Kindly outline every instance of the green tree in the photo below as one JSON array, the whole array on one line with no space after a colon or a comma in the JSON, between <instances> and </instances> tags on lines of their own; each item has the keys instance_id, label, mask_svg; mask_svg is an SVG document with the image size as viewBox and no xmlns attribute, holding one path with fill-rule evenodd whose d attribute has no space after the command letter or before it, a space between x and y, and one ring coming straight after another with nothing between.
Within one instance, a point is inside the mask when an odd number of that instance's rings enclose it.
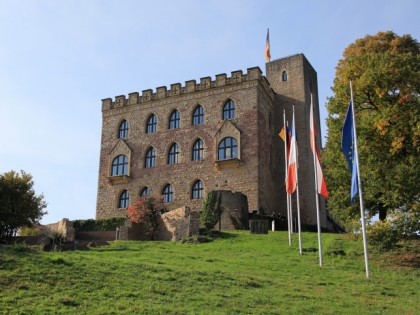
<instances>
[{"instance_id":1,"label":"green tree","mask_svg":"<svg viewBox=\"0 0 420 315\"><path fill-rule=\"evenodd\" d=\"M208 230L212 229L220 220L222 212L220 204L221 204L221 197L220 192L216 191L212 191L207 194L207 198L204 199L202 203L202 210L200 213L200 221L201 225L205 227Z\"/></svg>"},{"instance_id":2,"label":"green tree","mask_svg":"<svg viewBox=\"0 0 420 315\"><path fill-rule=\"evenodd\" d=\"M10 171L0 175L0 243L9 242L19 227L27 226L29 227L37 224L44 214L47 214L43 210L47 205L42 194L37 196L33 188L34 184L31 174L22 171L18 173L14 171Z\"/></svg>"},{"instance_id":3,"label":"green tree","mask_svg":"<svg viewBox=\"0 0 420 315\"><path fill-rule=\"evenodd\" d=\"M359 218L358 207L350 204L350 172L341 151L341 134L345 115L350 98L349 80L352 80L359 149L359 160L365 206L371 216L378 213L381 220L385 219L390 210L411 211L419 205L420 169L420 108L419 104L420 74L420 44L409 35L399 36L389 31L367 36L357 40L346 48L337 66L333 89L335 95L328 100L328 137L322 163L326 166L326 178L330 189L329 208L334 218L344 223Z\"/></svg>"}]
</instances>

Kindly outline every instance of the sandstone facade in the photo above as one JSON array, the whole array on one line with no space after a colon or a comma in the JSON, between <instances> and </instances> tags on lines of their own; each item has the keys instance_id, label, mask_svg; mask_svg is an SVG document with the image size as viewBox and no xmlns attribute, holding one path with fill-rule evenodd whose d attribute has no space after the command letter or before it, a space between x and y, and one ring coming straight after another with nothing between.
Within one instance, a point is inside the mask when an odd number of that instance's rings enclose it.
<instances>
[{"instance_id":1,"label":"sandstone facade","mask_svg":"<svg viewBox=\"0 0 420 315\"><path fill-rule=\"evenodd\" d=\"M96 219L125 216L127 203L121 203L121 199L129 196L129 203L133 203L146 188L152 195L161 196L168 184L172 187L172 200L164 204L169 210L187 206L194 212L201 209L201 196L194 195L193 188L197 181L201 182L204 196L211 190L227 190L244 194L248 201L248 210L268 214L276 213L286 216L286 209L284 181L284 146L278 134L283 126L283 109L285 109L290 123L292 114L291 105L295 104L296 118L296 128L299 139L299 178L300 182L302 222L309 225L316 224L312 158L309 142L309 118L310 92L313 91L317 127L319 120L316 73L303 54L293 56L266 63L266 77L258 67L250 68L245 72L234 70L229 78L226 74L216 75L215 80L208 77L201 78L199 82L187 81L183 87L180 83L172 84L170 88L158 87L155 91L145 90L140 94L136 92L110 99L102 99L102 129ZM217 154L223 140L230 137L237 141L237 152L233 158L223 159ZM202 140L204 148L204 159L193 161L193 148L198 139ZM228 101L232 101L235 107L234 118L223 120L223 111ZM204 120L202 124L193 125L193 115L199 105L204 109ZM127 159L122 174L113 174L113 167L121 155ZM168 164L168 156L175 143L178 148L177 164ZM156 158L153 167L146 167L147 152L153 147ZM179 113L179 128L170 129L170 120L175 110ZM152 114L156 117L156 132L147 133L147 124ZM322 203L321 214L323 227L327 227L325 207ZM124 120L128 123L127 133L120 133ZM318 129L318 141L322 137ZM284 81L284 72L288 77Z\"/></svg>"}]
</instances>

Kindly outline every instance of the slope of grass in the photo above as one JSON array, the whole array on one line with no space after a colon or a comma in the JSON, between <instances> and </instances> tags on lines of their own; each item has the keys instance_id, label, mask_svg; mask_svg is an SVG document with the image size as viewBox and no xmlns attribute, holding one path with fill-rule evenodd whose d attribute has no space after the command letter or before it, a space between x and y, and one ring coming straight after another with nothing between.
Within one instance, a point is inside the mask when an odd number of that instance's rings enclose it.
<instances>
[{"instance_id":1,"label":"slope of grass","mask_svg":"<svg viewBox=\"0 0 420 315\"><path fill-rule=\"evenodd\" d=\"M420 288L419 269L391 265L379 256L371 255L371 280L365 278L362 243L347 239L344 235L323 234L324 265L321 269L318 264L317 235L313 233L303 233L304 255L299 256L296 236L292 248L288 247L287 232L271 232L267 235L252 235L245 231L225 232L213 242L200 244L186 244L166 242L115 242L110 245L85 251L53 252L33 252L0 249L0 313L9 314L241 314L419 314ZM332 254L334 250L344 250L345 256Z\"/></svg>"}]
</instances>

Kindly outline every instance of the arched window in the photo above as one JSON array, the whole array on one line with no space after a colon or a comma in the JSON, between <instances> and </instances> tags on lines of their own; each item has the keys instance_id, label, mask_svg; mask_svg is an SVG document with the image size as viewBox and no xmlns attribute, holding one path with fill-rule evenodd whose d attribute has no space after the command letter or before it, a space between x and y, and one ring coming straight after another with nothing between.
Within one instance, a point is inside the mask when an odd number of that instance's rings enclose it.
<instances>
[{"instance_id":1,"label":"arched window","mask_svg":"<svg viewBox=\"0 0 420 315\"><path fill-rule=\"evenodd\" d=\"M202 106L200 105L198 105L195 109L193 113L192 120L192 125L199 125L204 123L204 110Z\"/></svg>"},{"instance_id":2,"label":"arched window","mask_svg":"<svg viewBox=\"0 0 420 315\"><path fill-rule=\"evenodd\" d=\"M237 140L235 138L231 137L226 137L219 143L218 150L218 160L224 160L237 158L238 154Z\"/></svg>"},{"instance_id":3,"label":"arched window","mask_svg":"<svg viewBox=\"0 0 420 315\"><path fill-rule=\"evenodd\" d=\"M114 159L112 163L112 167L111 176L127 175L128 173L128 160L127 156L123 155L119 155Z\"/></svg>"},{"instance_id":4,"label":"arched window","mask_svg":"<svg viewBox=\"0 0 420 315\"><path fill-rule=\"evenodd\" d=\"M282 81L287 81L287 73L288 72L284 71L282 73Z\"/></svg>"},{"instance_id":5,"label":"arched window","mask_svg":"<svg viewBox=\"0 0 420 315\"><path fill-rule=\"evenodd\" d=\"M151 195L151 191L149 187L145 186L147 187L144 187L140 194L140 197L150 196Z\"/></svg>"},{"instance_id":6,"label":"arched window","mask_svg":"<svg viewBox=\"0 0 420 315\"><path fill-rule=\"evenodd\" d=\"M192 188L192 199L202 199L203 197L203 185L201 180L197 180L194 184Z\"/></svg>"},{"instance_id":7,"label":"arched window","mask_svg":"<svg viewBox=\"0 0 420 315\"><path fill-rule=\"evenodd\" d=\"M129 204L129 192L126 190L124 190L120 195L119 201L118 204L118 208L128 208Z\"/></svg>"},{"instance_id":8,"label":"arched window","mask_svg":"<svg viewBox=\"0 0 420 315\"><path fill-rule=\"evenodd\" d=\"M202 139L197 139L193 146L192 155L192 160L194 161L203 160L204 158L204 144Z\"/></svg>"},{"instance_id":9,"label":"arched window","mask_svg":"<svg viewBox=\"0 0 420 315\"><path fill-rule=\"evenodd\" d=\"M147 121L146 129L146 133L155 133L157 130L157 119L156 115L152 114L151 114Z\"/></svg>"},{"instance_id":10,"label":"arched window","mask_svg":"<svg viewBox=\"0 0 420 315\"><path fill-rule=\"evenodd\" d=\"M177 143L173 143L175 144L172 144L169 150L168 157L168 164L175 164L179 162L179 147Z\"/></svg>"},{"instance_id":11,"label":"arched window","mask_svg":"<svg viewBox=\"0 0 420 315\"><path fill-rule=\"evenodd\" d=\"M169 184L165 186L162 193L163 197L163 202L165 203L174 201L173 200L173 192L172 185Z\"/></svg>"},{"instance_id":12,"label":"arched window","mask_svg":"<svg viewBox=\"0 0 420 315\"><path fill-rule=\"evenodd\" d=\"M150 147L146 153L145 160L145 168L150 168L155 167L156 161L156 157L155 148L151 147Z\"/></svg>"},{"instance_id":13,"label":"arched window","mask_svg":"<svg viewBox=\"0 0 420 315\"><path fill-rule=\"evenodd\" d=\"M118 138L124 139L128 137L128 133L129 127L128 122L127 120L123 120L120 125L119 129Z\"/></svg>"},{"instance_id":14,"label":"arched window","mask_svg":"<svg viewBox=\"0 0 420 315\"><path fill-rule=\"evenodd\" d=\"M170 117L169 124L169 129L173 129L180 128L180 114L178 110L174 110L171 115Z\"/></svg>"},{"instance_id":15,"label":"arched window","mask_svg":"<svg viewBox=\"0 0 420 315\"><path fill-rule=\"evenodd\" d=\"M232 100L228 100L224 106L223 109L223 118L224 120L233 119L235 118L235 104Z\"/></svg>"}]
</instances>

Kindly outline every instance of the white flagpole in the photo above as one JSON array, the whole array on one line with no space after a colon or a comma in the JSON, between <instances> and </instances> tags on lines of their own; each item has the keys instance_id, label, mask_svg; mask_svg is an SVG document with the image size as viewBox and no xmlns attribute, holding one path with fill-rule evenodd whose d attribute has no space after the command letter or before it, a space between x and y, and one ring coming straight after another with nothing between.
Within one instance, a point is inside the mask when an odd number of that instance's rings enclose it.
<instances>
[{"instance_id":1,"label":"white flagpole","mask_svg":"<svg viewBox=\"0 0 420 315\"><path fill-rule=\"evenodd\" d=\"M288 139L286 122L286 118L285 109L283 112L284 123L285 137L285 142L284 140L285 146L285 178L287 178L288 170L288 165L287 146L287 139ZM292 245L291 231L290 220L290 215L289 206L290 202L289 198L290 196L286 189L287 205L287 215L288 227L288 231L289 247L293 246Z\"/></svg>"},{"instance_id":2,"label":"white flagpole","mask_svg":"<svg viewBox=\"0 0 420 315\"><path fill-rule=\"evenodd\" d=\"M315 135L313 130L312 132L312 138L311 140L313 144L313 157L314 171L315 185L316 207L317 222L318 238L319 260L319 264L322 268L323 264L322 245L321 233L320 214L319 206L318 185L317 170L316 157L317 159L316 152L316 148ZM311 92L311 107L313 113L313 96ZM315 119L312 116L311 119ZM310 123L313 124L313 122Z\"/></svg>"},{"instance_id":3,"label":"white flagpole","mask_svg":"<svg viewBox=\"0 0 420 315\"><path fill-rule=\"evenodd\" d=\"M359 164L357 139L356 124L354 106L353 94L352 85L352 81L350 80L351 103L352 109L353 128L354 132L354 136L355 156L357 170L358 182L358 189L360 205L361 217L362 230L364 249L365 264L366 276L369 280L370 275L369 268L369 263L367 245L366 233L365 218L364 206L363 204L362 189L360 171Z\"/></svg>"},{"instance_id":4,"label":"white flagpole","mask_svg":"<svg viewBox=\"0 0 420 315\"><path fill-rule=\"evenodd\" d=\"M301 227L300 208L299 195L299 191L298 172L299 168L298 157L298 146L296 142L296 188L297 208L298 228L299 248L299 252L301 256L302 254L302 246ZM294 105L293 108L293 125L296 131L295 119L295 116ZM296 133L295 135L295 141L296 139Z\"/></svg>"}]
</instances>

